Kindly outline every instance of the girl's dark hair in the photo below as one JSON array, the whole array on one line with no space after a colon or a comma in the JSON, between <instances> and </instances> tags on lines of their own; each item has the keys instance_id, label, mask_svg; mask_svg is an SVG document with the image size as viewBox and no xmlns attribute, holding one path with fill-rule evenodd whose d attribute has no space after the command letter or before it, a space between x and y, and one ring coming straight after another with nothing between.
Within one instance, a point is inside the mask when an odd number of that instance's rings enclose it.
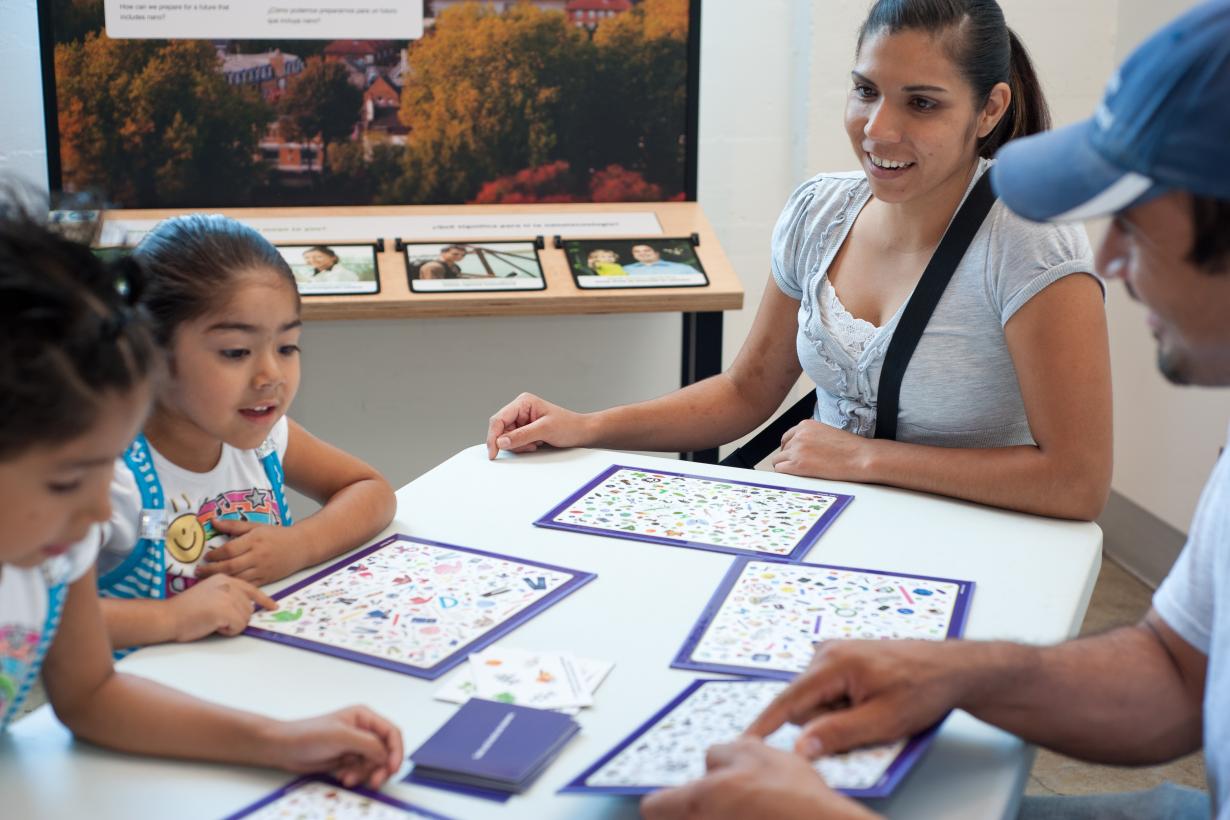
<instances>
[{"instance_id":1,"label":"girl's dark hair","mask_svg":"<svg viewBox=\"0 0 1230 820\"><path fill-rule=\"evenodd\" d=\"M1006 82L1012 91L1010 106L994 129L979 141L979 155L989 159L1008 141L1049 129L1051 124L1049 110L1031 61L1019 38L1008 28L1001 9L995 0L876 0L859 31L856 49L860 51L865 37L886 29L891 35L904 30L919 30L943 36L948 55L973 89L977 108L984 105L992 88L999 82Z\"/></svg>"},{"instance_id":2,"label":"girl's dark hair","mask_svg":"<svg viewBox=\"0 0 1230 820\"><path fill-rule=\"evenodd\" d=\"M151 317L155 338L164 347L170 344L176 328L182 323L216 310L226 299L231 279L238 274L254 271L270 271L283 278L299 300L293 272L276 247L255 230L233 219L220 215L191 214L162 221L142 239L132 254L149 276L140 302Z\"/></svg>"},{"instance_id":3,"label":"girl's dark hair","mask_svg":"<svg viewBox=\"0 0 1230 820\"><path fill-rule=\"evenodd\" d=\"M156 351L146 321L134 305L141 292L143 277L140 267L127 257L105 264L86 247L49 232L15 205L0 202L0 458L8 459L31 447L70 440L87 432L96 423L101 401L107 396L130 391L148 378Z\"/></svg>"},{"instance_id":4,"label":"girl's dark hair","mask_svg":"<svg viewBox=\"0 0 1230 820\"><path fill-rule=\"evenodd\" d=\"M1193 246L1189 254L1189 261L1194 265L1211 273L1230 274L1230 200L1196 196L1191 196L1194 236Z\"/></svg>"}]
</instances>

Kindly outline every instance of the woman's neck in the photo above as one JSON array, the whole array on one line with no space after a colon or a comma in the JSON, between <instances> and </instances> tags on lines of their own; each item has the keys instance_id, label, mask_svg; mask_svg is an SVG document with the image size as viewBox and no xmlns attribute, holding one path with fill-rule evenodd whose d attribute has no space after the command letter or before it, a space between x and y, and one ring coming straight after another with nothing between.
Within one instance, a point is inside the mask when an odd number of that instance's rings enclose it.
<instances>
[{"instance_id":1,"label":"woman's neck","mask_svg":"<svg viewBox=\"0 0 1230 820\"><path fill-rule=\"evenodd\" d=\"M216 467L221 457L223 442L207 433L188 419L173 412L160 403L157 403L143 430L148 442L162 456L177 466L193 472L205 473Z\"/></svg>"},{"instance_id":2,"label":"woman's neck","mask_svg":"<svg viewBox=\"0 0 1230 820\"><path fill-rule=\"evenodd\" d=\"M954 173L940 185L926 194L902 203L879 202L879 229L883 237L884 248L902 254L932 252L941 239L960 204L978 165L976 158L974 163L965 170Z\"/></svg>"}]
</instances>

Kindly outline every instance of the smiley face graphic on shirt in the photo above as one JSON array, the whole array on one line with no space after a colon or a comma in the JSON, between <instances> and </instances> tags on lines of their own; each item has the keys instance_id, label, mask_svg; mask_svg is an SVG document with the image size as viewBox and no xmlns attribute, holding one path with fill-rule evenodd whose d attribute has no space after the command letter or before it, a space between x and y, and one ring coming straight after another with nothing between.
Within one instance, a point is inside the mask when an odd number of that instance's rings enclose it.
<instances>
[{"instance_id":1,"label":"smiley face graphic on shirt","mask_svg":"<svg viewBox=\"0 0 1230 820\"><path fill-rule=\"evenodd\" d=\"M204 527L195 513L184 513L175 518L168 527L165 534L165 543L168 553L178 562L184 564L194 564L204 552L207 536Z\"/></svg>"}]
</instances>

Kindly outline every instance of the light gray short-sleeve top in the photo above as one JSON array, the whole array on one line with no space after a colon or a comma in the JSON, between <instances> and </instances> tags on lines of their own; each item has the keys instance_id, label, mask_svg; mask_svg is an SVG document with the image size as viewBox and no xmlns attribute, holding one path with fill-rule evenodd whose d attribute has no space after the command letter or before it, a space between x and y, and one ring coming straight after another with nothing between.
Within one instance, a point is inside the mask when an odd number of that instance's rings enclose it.
<instances>
[{"instance_id":1,"label":"light gray short-sleeve top","mask_svg":"<svg viewBox=\"0 0 1230 820\"><path fill-rule=\"evenodd\" d=\"M1082 226L1026 222L997 201L965 254L937 306L906 369L900 392L897 439L905 442L956 447L993 447L1034 444L1003 326L1028 301L1047 286L1070 274L1093 271L1093 253ZM865 437L874 435L878 384L884 356L903 309L879 328L860 355L854 356L822 327L818 302L820 286L859 212L872 195L863 172L818 174L796 190L784 208L772 235L772 274L781 291L799 301L797 349L802 369L817 384L816 420ZM982 159L970 187L992 163Z\"/></svg>"}]
</instances>

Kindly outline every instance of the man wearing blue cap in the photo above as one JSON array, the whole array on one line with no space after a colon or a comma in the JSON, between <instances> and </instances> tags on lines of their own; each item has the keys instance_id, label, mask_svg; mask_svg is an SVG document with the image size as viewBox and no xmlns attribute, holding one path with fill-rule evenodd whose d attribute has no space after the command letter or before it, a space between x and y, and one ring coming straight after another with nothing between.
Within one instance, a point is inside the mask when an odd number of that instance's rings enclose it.
<instances>
[{"instance_id":1,"label":"man wearing blue cap","mask_svg":"<svg viewBox=\"0 0 1230 820\"><path fill-rule=\"evenodd\" d=\"M1021 817L1209 817L1230 820L1230 460L1221 458L1203 494L1184 550L1141 624L1047 648L999 642L830 642L820 647L814 661L750 727L746 738L710 750L706 778L648 797L642 806L648 818L775 816L780 817L868 817L868 809L829 790L805 759L906 736L926 728L958 708L1040 745L1083 759L1125 765L1160 763L1204 747L1211 795L1170 786L1130 795L1027 799ZM1200 5L1153 36L1130 57L1111 82L1093 119L1064 129L1010 142L991 172L997 192L1008 207L1033 220L1075 220L1114 215L1096 263L1103 276L1122 279L1129 292L1150 309L1149 324L1158 341L1158 366L1171 382L1230 386L1230 0ZM805 725L793 755L771 749L758 740L788 721Z\"/></svg>"}]
</instances>

